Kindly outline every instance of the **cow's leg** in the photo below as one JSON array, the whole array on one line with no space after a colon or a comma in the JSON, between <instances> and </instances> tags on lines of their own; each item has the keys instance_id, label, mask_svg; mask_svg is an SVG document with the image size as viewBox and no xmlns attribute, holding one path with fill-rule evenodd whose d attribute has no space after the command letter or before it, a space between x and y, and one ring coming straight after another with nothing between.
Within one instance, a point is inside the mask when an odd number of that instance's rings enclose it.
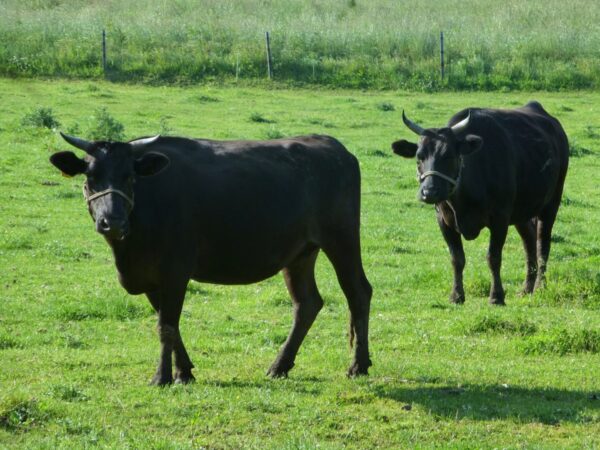
<instances>
[{"instance_id":1,"label":"cow's leg","mask_svg":"<svg viewBox=\"0 0 600 450\"><path fill-rule=\"evenodd\" d=\"M523 294L529 294L533 292L535 282L537 273L536 246L536 223L535 218L524 223L514 224L521 237L526 257L527 272L522 291Z\"/></svg>"},{"instance_id":2,"label":"cow's leg","mask_svg":"<svg viewBox=\"0 0 600 450\"><path fill-rule=\"evenodd\" d=\"M294 365L295 358L301 344L323 305L323 301L317 289L314 274L314 268L319 249L313 249L298 258L294 262L283 269L283 275L293 303L294 313L294 320L292 328L276 359L268 370L267 375L274 377L285 377Z\"/></svg>"},{"instance_id":3,"label":"cow's leg","mask_svg":"<svg viewBox=\"0 0 600 450\"><path fill-rule=\"evenodd\" d=\"M368 336L370 305L372 294L372 288L365 275L361 260L360 243L357 229L357 233L347 237L342 231L328 245L323 248L335 269L339 283L346 297L350 312L350 345L356 338L354 358L348 370L348 376L367 375L368 369L372 364L370 358Z\"/></svg>"},{"instance_id":4,"label":"cow's leg","mask_svg":"<svg viewBox=\"0 0 600 450\"><path fill-rule=\"evenodd\" d=\"M181 337L179 329L178 330L178 336L174 348L175 370L174 379L175 383L187 384L196 380L192 373L194 366L190 359Z\"/></svg>"},{"instance_id":5,"label":"cow's leg","mask_svg":"<svg viewBox=\"0 0 600 450\"><path fill-rule=\"evenodd\" d=\"M495 305L504 305L505 293L502 284L500 275L502 259L502 251L508 231L508 225L504 223L490 225L490 241L487 256L488 265L492 274L492 281L489 302Z\"/></svg>"},{"instance_id":6,"label":"cow's leg","mask_svg":"<svg viewBox=\"0 0 600 450\"><path fill-rule=\"evenodd\" d=\"M545 274L550 251L552 230L558 210L560 202L560 197L558 201L554 202L546 207L540 214L537 221L537 253L538 271L535 283L535 290L545 285Z\"/></svg>"},{"instance_id":7,"label":"cow's leg","mask_svg":"<svg viewBox=\"0 0 600 450\"><path fill-rule=\"evenodd\" d=\"M183 383L193 380L191 373L193 366L183 345L179 331L179 321L184 300L187 282L170 286L147 294L148 298L158 314L158 331L161 348L160 360L155 374L151 381L152 385L165 385L173 382L172 367L172 353L175 352L175 356L178 380Z\"/></svg>"},{"instance_id":8,"label":"cow's leg","mask_svg":"<svg viewBox=\"0 0 600 450\"><path fill-rule=\"evenodd\" d=\"M453 271L453 285L449 299L451 303L462 304L465 300L465 294L463 284L463 272L466 262L466 260L461 237L459 233L452 228L446 225L440 212L437 216L438 224L449 249Z\"/></svg>"}]
</instances>

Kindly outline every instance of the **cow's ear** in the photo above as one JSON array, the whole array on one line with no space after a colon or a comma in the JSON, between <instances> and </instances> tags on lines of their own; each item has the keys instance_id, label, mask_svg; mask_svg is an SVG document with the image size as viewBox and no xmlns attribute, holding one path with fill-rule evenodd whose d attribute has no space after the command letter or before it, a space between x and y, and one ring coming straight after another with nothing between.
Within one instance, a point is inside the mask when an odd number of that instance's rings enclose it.
<instances>
[{"instance_id":1,"label":"cow's ear","mask_svg":"<svg viewBox=\"0 0 600 450\"><path fill-rule=\"evenodd\" d=\"M50 162L56 167L65 175L71 177L80 174L85 173L87 167L87 163L82 159L77 157L73 152L69 151L64 151L53 154L50 158Z\"/></svg>"},{"instance_id":2,"label":"cow's ear","mask_svg":"<svg viewBox=\"0 0 600 450\"><path fill-rule=\"evenodd\" d=\"M415 157L416 152L418 148L417 144L409 142L405 140L400 140L392 143L392 148L394 153L400 156L407 158L411 158Z\"/></svg>"},{"instance_id":3,"label":"cow's ear","mask_svg":"<svg viewBox=\"0 0 600 450\"><path fill-rule=\"evenodd\" d=\"M470 134L465 136L464 140L460 144L459 151L461 155L468 155L473 153L477 151L482 147L483 143L483 139L481 137L474 135Z\"/></svg>"},{"instance_id":4,"label":"cow's ear","mask_svg":"<svg viewBox=\"0 0 600 450\"><path fill-rule=\"evenodd\" d=\"M157 174L167 167L171 163L168 157L161 153L153 152L149 152L134 161L134 169L137 175L142 176L149 176Z\"/></svg>"}]
</instances>

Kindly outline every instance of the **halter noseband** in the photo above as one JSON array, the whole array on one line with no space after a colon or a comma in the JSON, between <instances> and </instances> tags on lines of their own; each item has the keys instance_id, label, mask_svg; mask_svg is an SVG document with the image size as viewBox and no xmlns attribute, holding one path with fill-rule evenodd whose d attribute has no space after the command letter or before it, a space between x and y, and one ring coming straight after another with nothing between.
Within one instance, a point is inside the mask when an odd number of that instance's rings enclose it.
<instances>
[{"instance_id":1,"label":"halter noseband","mask_svg":"<svg viewBox=\"0 0 600 450\"><path fill-rule=\"evenodd\" d=\"M96 199L112 193L119 195L125 199L129 204L132 210L133 209L134 203L133 198L130 197L123 192L117 189L110 188L99 192L93 193L92 195L88 195L88 188L87 183L84 183L83 188L83 195L86 201L89 206L91 202Z\"/></svg>"},{"instance_id":2,"label":"halter noseband","mask_svg":"<svg viewBox=\"0 0 600 450\"><path fill-rule=\"evenodd\" d=\"M460 170L458 177L454 179L440 172L431 170L427 171L422 174L419 173L418 168L417 170L417 179L420 183L421 182L426 178L430 176L437 176L447 181L448 181L455 189L457 185L460 178Z\"/></svg>"},{"instance_id":3,"label":"halter noseband","mask_svg":"<svg viewBox=\"0 0 600 450\"><path fill-rule=\"evenodd\" d=\"M460 181L462 172L462 160L459 167L459 171L456 179L450 177L440 172L432 170L427 171L422 174L418 171L418 167L416 171L417 175L417 181L420 183L425 179L430 176L436 176L441 178L448 182L452 185L452 189L449 195L454 194Z\"/></svg>"}]
</instances>

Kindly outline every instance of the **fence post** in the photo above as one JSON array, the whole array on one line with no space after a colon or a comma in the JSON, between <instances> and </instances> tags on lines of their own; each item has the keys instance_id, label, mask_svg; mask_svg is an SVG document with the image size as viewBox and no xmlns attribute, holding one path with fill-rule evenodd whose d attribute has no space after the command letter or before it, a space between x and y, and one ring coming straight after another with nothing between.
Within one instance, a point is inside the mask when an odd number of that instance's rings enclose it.
<instances>
[{"instance_id":1,"label":"fence post","mask_svg":"<svg viewBox=\"0 0 600 450\"><path fill-rule=\"evenodd\" d=\"M266 33L266 40L267 60L267 68L268 78L271 80L273 77L272 60L270 44L270 36L268 30Z\"/></svg>"},{"instance_id":2,"label":"fence post","mask_svg":"<svg viewBox=\"0 0 600 450\"><path fill-rule=\"evenodd\" d=\"M102 58L103 70L105 76L107 71L106 51L106 33L104 29L102 31Z\"/></svg>"},{"instance_id":3,"label":"fence post","mask_svg":"<svg viewBox=\"0 0 600 450\"><path fill-rule=\"evenodd\" d=\"M440 56L441 76L441 80L444 81L445 74L444 59L444 34L442 30L440 33Z\"/></svg>"}]
</instances>

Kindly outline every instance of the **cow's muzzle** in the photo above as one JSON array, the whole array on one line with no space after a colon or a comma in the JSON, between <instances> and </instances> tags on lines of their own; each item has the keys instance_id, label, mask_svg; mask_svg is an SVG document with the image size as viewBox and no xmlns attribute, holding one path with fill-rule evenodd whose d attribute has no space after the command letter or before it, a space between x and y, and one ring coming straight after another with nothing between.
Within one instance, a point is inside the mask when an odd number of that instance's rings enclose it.
<instances>
[{"instance_id":1,"label":"cow's muzzle","mask_svg":"<svg viewBox=\"0 0 600 450\"><path fill-rule=\"evenodd\" d=\"M113 240L123 240L127 235L129 231L129 224L127 219L121 219L113 218L105 216L97 217L96 224L96 228L97 232L103 235L108 239Z\"/></svg>"}]
</instances>

